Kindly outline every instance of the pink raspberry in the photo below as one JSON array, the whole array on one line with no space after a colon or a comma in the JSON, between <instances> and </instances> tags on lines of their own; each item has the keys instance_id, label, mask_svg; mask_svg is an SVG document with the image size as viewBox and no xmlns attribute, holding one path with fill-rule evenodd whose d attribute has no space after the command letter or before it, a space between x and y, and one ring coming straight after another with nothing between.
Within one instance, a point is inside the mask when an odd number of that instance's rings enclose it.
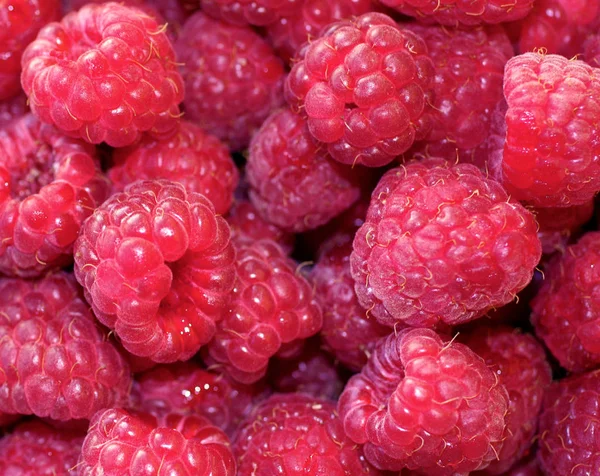
<instances>
[{"instance_id":1,"label":"pink raspberry","mask_svg":"<svg viewBox=\"0 0 600 476\"><path fill-rule=\"evenodd\" d=\"M268 221L287 231L300 232L315 228L329 221L350 206L357 200L360 194L359 181L359 171L351 169L332 160L326 151L321 150L310 134L304 118L287 110L280 110L269 117L253 138L250 147L246 169L246 176L250 186L249 196L252 202L261 215Z\"/></svg>"},{"instance_id":2,"label":"pink raspberry","mask_svg":"<svg viewBox=\"0 0 600 476\"><path fill-rule=\"evenodd\" d=\"M194 415L187 416L172 414L158 419L152 415L118 409L108 409L97 413L91 421L83 446L77 469L79 475L122 474L140 475L145 474L165 474L215 476L234 476L236 472L235 460L232 454L229 441L224 433L203 417Z\"/></svg>"},{"instance_id":3,"label":"pink raspberry","mask_svg":"<svg viewBox=\"0 0 600 476\"><path fill-rule=\"evenodd\" d=\"M22 55L22 85L29 98L32 111L45 122L55 125L67 134L95 144L105 142L114 147L122 147L136 142L145 131L161 136L172 133L178 125L180 113L179 104L183 99L184 90L182 78L177 70L174 53L170 40L155 19L135 8L115 3L85 5L79 12L70 13L59 23L51 23L44 27Z\"/></svg>"},{"instance_id":4,"label":"pink raspberry","mask_svg":"<svg viewBox=\"0 0 600 476\"><path fill-rule=\"evenodd\" d=\"M542 249L544 254L551 254L557 251L564 251L571 237L579 232L583 226L592 218L594 211L594 201L592 200L582 204L570 207L556 208L537 208L532 210L538 223L539 227L538 235L542 244Z\"/></svg>"},{"instance_id":5,"label":"pink raspberry","mask_svg":"<svg viewBox=\"0 0 600 476\"><path fill-rule=\"evenodd\" d=\"M213 337L218 320L232 290L235 278L235 253L231 243L229 227L224 219L216 215L212 203L203 195L186 191L182 185L165 180L135 182L103 203L84 224L75 246L75 275L86 291L86 297L99 320L114 331L129 352L161 363L188 359Z\"/></svg>"},{"instance_id":6,"label":"pink raspberry","mask_svg":"<svg viewBox=\"0 0 600 476\"><path fill-rule=\"evenodd\" d=\"M38 276L49 269L68 264L72 261L73 244L78 235L81 224L110 193L110 183L100 171L94 148L80 141L67 138L52 127L43 124L30 113L0 129L0 174L2 186L0 194L0 273L28 277Z\"/></svg>"},{"instance_id":7,"label":"pink raspberry","mask_svg":"<svg viewBox=\"0 0 600 476\"><path fill-rule=\"evenodd\" d=\"M26 114L29 110L27 103L27 97L23 94L19 94L7 100L0 101L0 128L5 128L10 123Z\"/></svg>"},{"instance_id":8,"label":"pink raspberry","mask_svg":"<svg viewBox=\"0 0 600 476\"><path fill-rule=\"evenodd\" d=\"M219 364L235 379L243 383L252 383L264 376L270 357L280 354L290 346L301 344L303 340L317 333L322 327L322 313L311 284L300 274L297 264L287 256L277 244L268 240L252 242L237 242L237 260L236 264L237 278L229 305L224 311L215 336L208 347L209 362Z\"/></svg>"},{"instance_id":9,"label":"pink raspberry","mask_svg":"<svg viewBox=\"0 0 600 476\"><path fill-rule=\"evenodd\" d=\"M228 144L232 150L241 150L247 146L253 133L273 110L284 103L282 89L284 77L283 62L274 54L267 42L250 28L234 26L218 22L198 11L186 21L176 46L179 61L184 64L181 68L186 87L185 107L186 117Z\"/></svg>"},{"instance_id":10,"label":"pink raspberry","mask_svg":"<svg viewBox=\"0 0 600 476\"><path fill-rule=\"evenodd\" d=\"M109 406L125 404L128 396L131 379L127 364L107 338L105 331L99 328L88 307L80 294L80 289L71 275L60 272L36 281L6 278L0 279L0 411L11 414L32 414L57 420L88 419L98 410Z\"/></svg>"},{"instance_id":11,"label":"pink raspberry","mask_svg":"<svg viewBox=\"0 0 600 476\"><path fill-rule=\"evenodd\" d=\"M215 137L209 135L196 125L183 120L176 136L161 140L146 136L140 143L114 152L113 159L116 165L108 172L115 191L121 191L129 184L137 180L167 179L181 183L187 191L203 194L212 202L218 214L225 214L231 206L234 191L238 184L239 174L226 146Z\"/></svg>"},{"instance_id":12,"label":"pink raspberry","mask_svg":"<svg viewBox=\"0 0 600 476\"><path fill-rule=\"evenodd\" d=\"M292 108L306 116L311 134L326 145L328 151L334 159L346 164L359 164L376 167L387 164L410 147L414 141L425 137L430 127L426 106L431 99L434 70L425 42L411 31L402 29L388 16L378 13L368 13L352 20L336 22L324 30L318 38L301 48L296 57L296 61L286 82L286 97Z\"/></svg>"},{"instance_id":13,"label":"pink raspberry","mask_svg":"<svg viewBox=\"0 0 600 476\"><path fill-rule=\"evenodd\" d=\"M509 400L507 390L499 383L497 374L488 368L483 360L464 345L442 338L430 329L405 329L380 341L368 362L361 372L350 379L339 400L338 411L346 433L355 443L364 444L365 457L375 466L381 469L398 470L402 468L417 469L423 474L439 476L463 474L485 468L497 458L502 446Z\"/></svg>"},{"instance_id":14,"label":"pink raspberry","mask_svg":"<svg viewBox=\"0 0 600 476\"><path fill-rule=\"evenodd\" d=\"M340 420L336 413L334 404L328 401L316 399L307 395L295 394L273 395L257 406L241 426L233 443L233 450L238 462L238 471L240 475L271 475L280 474L288 476L296 476L324 474L357 476L361 475L378 476L379 472L365 461L361 448L353 443L345 434Z\"/></svg>"},{"instance_id":15,"label":"pink raspberry","mask_svg":"<svg viewBox=\"0 0 600 476\"><path fill-rule=\"evenodd\" d=\"M524 207L510 199L499 183L484 177L480 170L469 164L452 165L440 159L432 159L401 166L386 172L373 192L366 220L355 236L350 263L359 303L381 323L390 326L400 323L416 326L432 327L441 324L455 325L478 318L491 309L508 303L529 283L541 255L541 247L534 218Z\"/></svg>"},{"instance_id":16,"label":"pink raspberry","mask_svg":"<svg viewBox=\"0 0 600 476\"><path fill-rule=\"evenodd\" d=\"M296 14L305 0L200 0L200 4L203 11L218 20L232 24L242 26L246 25L265 26L271 24L282 16Z\"/></svg>"}]
</instances>

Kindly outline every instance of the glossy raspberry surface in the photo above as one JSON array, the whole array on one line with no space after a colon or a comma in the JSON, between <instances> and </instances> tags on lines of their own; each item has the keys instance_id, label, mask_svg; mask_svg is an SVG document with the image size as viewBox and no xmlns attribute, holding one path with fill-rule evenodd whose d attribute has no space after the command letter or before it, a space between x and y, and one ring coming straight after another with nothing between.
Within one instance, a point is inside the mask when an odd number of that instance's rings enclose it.
<instances>
[{"instance_id":1,"label":"glossy raspberry surface","mask_svg":"<svg viewBox=\"0 0 600 476\"><path fill-rule=\"evenodd\" d=\"M201 0L200 3L202 10L216 19L236 25L247 25L264 26L272 23L282 16L296 13L304 2L296 0Z\"/></svg>"},{"instance_id":2,"label":"glossy raspberry surface","mask_svg":"<svg viewBox=\"0 0 600 476\"><path fill-rule=\"evenodd\" d=\"M594 209L594 200L582 204L571 207L553 208L540 208L532 209L539 227L538 235L542 244L542 249L545 254L550 254L556 251L564 251L569 241L579 233L582 226L589 222L593 215Z\"/></svg>"}]
</instances>

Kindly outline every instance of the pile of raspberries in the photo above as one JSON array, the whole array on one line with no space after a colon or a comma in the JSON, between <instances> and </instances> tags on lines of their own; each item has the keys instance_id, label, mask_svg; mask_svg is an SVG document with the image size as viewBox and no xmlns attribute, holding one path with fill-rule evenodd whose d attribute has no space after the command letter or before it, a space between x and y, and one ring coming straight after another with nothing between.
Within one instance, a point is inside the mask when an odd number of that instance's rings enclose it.
<instances>
[{"instance_id":1,"label":"pile of raspberries","mask_svg":"<svg viewBox=\"0 0 600 476\"><path fill-rule=\"evenodd\" d=\"M600 474L600 208L594 205L600 186L600 0L121 0L0 0L0 476L186 476L590 476Z\"/></svg>"}]
</instances>

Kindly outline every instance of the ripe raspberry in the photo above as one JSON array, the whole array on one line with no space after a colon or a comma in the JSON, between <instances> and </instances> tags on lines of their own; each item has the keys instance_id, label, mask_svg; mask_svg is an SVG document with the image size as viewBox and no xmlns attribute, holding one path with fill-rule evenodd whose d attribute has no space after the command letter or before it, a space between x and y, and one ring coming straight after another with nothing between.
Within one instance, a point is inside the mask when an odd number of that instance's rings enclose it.
<instances>
[{"instance_id":1,"label":"ripe raspberry","mask_svg":"<svg viewBox=\"0 0 600 476\"><path fill-rule=\"evenodd\" d=\"M441 323L455 325L478 318L491 309L509 303L529 282L541 255L541 247L537 234L537 225L531 213L519 204L510 200L500 184L484 177L480 170L469 164L452 165L440 159L432 159L421 162L413 162L387 172L373 192L366 220L354 239L354 250L350 258L351 271L356 284L355 288L360 304L381 323L390 326L403 323L413 326L433 327Z\"/></svg>"},{"instance_id":2,"label":"ripe raspberry","mask_svg":"<svg viewBox=\"0 0 600 476\"><path fill-rule=\"evenodd\" d=\"M564 368L574 372L578 372L597 367L600 363L600 297L597 290L600 277L600 232L591 232L584 235L577 244L568 247L563 255L555 258L545 272L545 279L538 293L531 304L533 312L531 318L537 334Z\"/></svg>"},{"instance_id":3,"label":"ripe raspberry","mask_svg":"<svg viewBox=\"0 0 600 476\"><path fill-rule=\"evenodd\" d=\"M173 48L167 36L155 19L135 8L115 3L85 5L79 12L70 13L59 23L50 23L40 31L36 40L29 45L22 57L22 85L29 98L32 111L44 121L55 125L67 134L95 144L105 142L114 147L122 147L136 142L146 130L160 136L172 133L178 125L180 112L178 104L183 100L184 89L182 79L177 70Z\"/></svg>"},{"instance_id":4,"label":"ripe raspberry","mask_svg":"<svg viewBox=\"0 0 600 476\"><path fill-rule=\"evenodd\" d=\"M326 152L321 150L310 134L305 119L287 110L280 110L270 116L253 138L250 147L246 169L246 177L251 187L249 193L252 202L263 218L283 229L292 232L302 232L322 225L341 213L355 202L360 194L358 170L353 170L332 160Z\"/></svg>"},{"instance_id":5,"label":"ripe raspberry","mask_svg":"<svg viewBox=\"0 0 600 476\"><path fill-rule=\"evenodd\" d=\"M508 390L509 400L508 414L505 419L504 442L497 456L499 461L494 461L482 472L487 475L503 475L524 456L533 442L543 397L552 379L552 373L543 348L531 335L517 333L512 327L478 326L465 336L460 336L463 343L485 360L488 367L497 374L500 382Z\"/></svg>"},{"instance_id":6,"label":"ripe raspberry","mask_svg":"<svg viewBox=\"0 0 600 476\"><path fill-rule=\"evenodd\" d=\"M551 254L557 251L564 251L572 235L578 233L583 225L587 223L592 218L594 211L594 201L591 200L585 203L571 207L555 208L537 208L532 210L539 225L538 235L542 244L542 249L544 254Z\"/></svg>"},{"instance_id":7,"label":"ripe raspberry","mask_svg":"<svg viewBox=\"0 0 600 476\"><path fill-rule=\"evenodd\" d=\"M0 128L0 175L3 185L0 197L0 272L10 276L37 277L45 271L71 262L73 246L83 220L110 194L110 183L100 171L94 148L80 141L67 138L52 127L43 124L31 114L27 114L4 128Z\"/></svg>"},{"instance_id":8,"label":"ripe raspberry","mask_svg":"<svg viewBox=\"0 0 600 476\"><path fill-rule=\"evenodd\" d=\"M185 109L187 117L228 144L232 150L241 150L247 146L253 133L273 110L284 103L282 89L284 77L283 64L263 39L249 27L238 27L218 22L198 11L186 21L176 46L179 61L183 63L182 72L186 86Z\"/></svg>"},{"instance_id":9,"label":"ripe raspberry","mask_svg":"<svg viewBox=\"0 0 600 476\"><path fill-rule=\"evenodd\" d=\"M85 434L80 434L74 431L58 430L40 421L33 420L22 423L11 432L0 439L0 473L7 476L12 475L23 475L52 476L68 474L75 468Z\"/></svg>"},{"instance_id":10,"label":"ripe raspberry","mask_svg":"<svg viewBox=\"0 0 600 476\"><path fill-rule=\"evenodd\" d=\"M17 96L0 102L0 127L4 128L12 121L19 118L27 113L29 110L27 103L27 97L23 94L18 94Z\"/></svg>"},{"instance_id":11,"label":"ripe raspberry","mask_svg":"<svg viewBox=\"0 0 600 476\"><path fill-rule=\"evenodd\" d=\"M223 313L223 318L218 324L218 331L208 347L209 362L220 364L235 379L243 383L252 383L264 376L269 358L286 349L286 345L295 345L318 332L322 325L322 313L311 285L300 273L296 263L285 255L282 249L274 241L262 240L253 243L245 242L237 243L237 260L236 264L237 278L229 304Z\"/></svg>"},{"instance_id":12,"label":"ripe raspberry","mask_svg":"<svg viewBox=\"0 0 600 476\"><path fill-rule=\"evenodd\" d=\"M124 404L128 396L131 379L127 364L97 325L86 303L80 295L80 289L71 275L60 272L36 281L6 278L0 279L0 411L11 414L32 414L57 420L88 419L97 411L108 406Z\"/></svg>"},{"instance_id":13,"label":"ripe raspberry","mask_svg":"<svg viewBox=\"0 0 600 476\"><path fill-rule=\"evenodd\" d=\"M113 156L116 166L109 171L109 177L113 183L115 191L122 191L128 184L138 180L167 179L183 184L188 192L195 192L205 195L213 204L218 214L225 214L231 206L234 191L238 184L239 174L226 146L216 138L205 133L201 128L184 120L176 135L168 139L159 140L149 137L143 138L141 142L127 148L115 150Z\"/></svg>"},{"instance_id":14,"label":"ripe raspberry","mask_svg":"<svg viewBox=\"0 0 600 476\"><path fill-rule=\"evenodd\" d=\"M380 341L363 370L350 379L338 402L338 411L346 433L355 443L364 444L365 455L372 464L381 469L398 470L404 467L420 470L423 474L439 476L462 474L483 469L496 459L501 448L508 402L508 393L482 359L464 345L443 339L430 329L405 329Z\"/></svg>"},{"instance_id":15,"label":"ripe raspberry","mask_svg":"<svg viewBox=\"0 0 600 476\"><path fill-rule=\"evenodd\" d=\"M555 476L590 475L600 467L600 444L595 436L598 431L598 422L600 403L600 370L554 382L545 395L539 422L539 432L540 436L537 456L543 474Z\"/></svg>"},{"instance_id":16,"label":"ripe raspberry","mask_svg":"<svg viewBox=\"0 0 600 476\"><path fill-rule=\"evenodd\" d=\"M280 474L288 476L296 476L324 474L357 476L362 475L376 476L380 473L369 465L365 460L360 447L354 444L345 434L340 420L336 413L334 403L299 394L284 394L273 396L257 406L241 426L233 443L233 450L238 462L238 469L240 476L254 474L258 476Z\"/></svg>"},{"instance_id":17,"label":"ripe raspberry","mask_svg":"<svg viewBox=\"0 0 600 476\"><path fill-rule=\"evenodd\" d=\"M128 411L120 409L108 409L97 413L91 421L89 430L84 442L78 465L78 474L84 476L106 474L166 474L212 476L232 476L236 475L235 464L228 439L225 434L203 417L194 415L186 416L171 414L159 419L149 414Z\"/></svg>"},{"instance_id":18,"label":"ripe raspberry","mask_svg":"<svg viewBox=\"0 0 600 476\"><path fill-rule=\"evenodd\" d=\"M222 217L216 215L211 202L202 195L186 191L183 185L164 180L134 182L102 204L84 224L75 246L75 275L86 291L86 297L99 320L114 331L128 351L136 355L148 357L157 362L169 362L189 359L215 334L215 322L226 304L235 280L235 253L231 243L229 227Z\"/></svg>"},{"instance_id":19,"label":"ripe raspberry","mask_svg":"<svg viewBox=\"0 0 600 476\"><path fill-rule=\"evenodd\" d=\"M334 159L346 164L361 164L369 166L381 166L391 162L393 158L407 150L415 140L424 138L430 128L425 106L431 99L431 84L435 72L424 41L411 31L403 30L388 16L378 13L369 13L352 20L335 23L322 32L320 37L301 48L286 83L286 97L293 109L307 116L310 133L318 140L326 144L329 152Z\"/></svg>"},{"instance_id":20,"label":"ripe raspberry","mask_svg":"<svg viewBox=\"0 0 600 476\"><path fill-rule=\"evenodd\" d=\"M200 4L203 11L218 20L232 24L242 26L246 25L265 26L272 23L282 16L294 14L299 10L305 0L200 0Z\"/></svg>"}]
</instances>

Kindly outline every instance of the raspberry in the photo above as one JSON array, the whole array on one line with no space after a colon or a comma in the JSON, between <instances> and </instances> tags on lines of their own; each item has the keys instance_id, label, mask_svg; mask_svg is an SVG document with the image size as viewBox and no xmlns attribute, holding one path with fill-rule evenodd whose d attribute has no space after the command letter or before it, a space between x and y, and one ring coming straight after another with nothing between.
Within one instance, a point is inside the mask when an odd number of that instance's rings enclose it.
<instances>
[{"instance_id":1,"label":"raspberry","mask_svg":"<svg viewBox=\"0 0 600 476\"><path fill-rule=\"evenodd\" d=\"M328 151L334 159L346 164L359 164L376 167L387 164L410 147L414 141L425 137L429 128L429 120L424 108L431 99L431 85L434 74L433 65L424 42L419 36L407 30L403 30L388 16L378 13L369 13L349 21L340 21L325 29L318 38L301 48L286 83L285 95L293 109L307 116L310 133L318 140L326 144Z\"/></svg>"},{"instance_id":2,"label":"raspberry","mask_svg":"<svg viewBox=\"0 0 600 476\"><path fill-rule=\"evenodd\" d=\"M512 327L480 326L461 339L470 349L483 358L490 369L497 374L500 382L509 393L509 405L506 423L504 442L498 454L498 461L494 461L483 471L487 475L499 475L504 474L523 457L533 442L544 393L552 380L551 368L547 361L543 347L530 335L518 333Z\"/></svg>"},{"instance_id":3,"label":"raspberry","mask_svg":"<svg viewBox=\"0 0 600 476\"><path fill-rule=\"evenodd\" d=\"M160 136L172 133L178 125L180 112L178 104L183 100L183 81L177 70L173 48L167 36L155 19L134 8L115 3L85 5L79 12L70 13L59 23L50 23L39 32L37 39L28 46L22 57L22 85L29 98L32 111L44 121L55 125L67 134L95 144L105 142L114 147L122 147L136 142L144 131Z\"/></svg>"},{"instance_id":4,"label":"raspberry","mask_svg":"<svg viewBox=\"0 0 600 476\"><path fill-rule=\"evenodd\" d=\"M500 184L484 177L480 170L469 164L452 165L440 159L431 159L420 162L413 162L387 172L374 190L365 223L358 231L354 240L354 250L350 258L351 272L356 284L355 288L360 304L381 323L390 326L403 323L415 326L431 327L441 324L455 325L478 318L491 309L508 303L528 284L541 255L541 247L537 234L537 225L531 213L519 204L510 200Z\"/></svg>"},{"instance_id":5,"label":"raspberry","mask_svg":"<svg viewBox=\"0 0 600 476\"><path fill-rule=\"evenodd\" d=\"M430 329L405 329L380 341L363 370L350 379L338 402L338 411L346 433L356 443L363 444L366 457L375 466L381 469L398 470L403 467L418 469L425 474L439 476L461 474L483 469L496 459L501 448L508 402L508 393L482 359L464 345L443 339Z\"/></svg>"},{"instance_id":6,"label":"raspberry","mask_svg":"<svg viewBox=\"0 0 600 476\"><path fill-rule=\"evenodd\" d=\"M286 394L273 396L257 406L241 426L233 443L233 450L238 462L239 475L267 475L284 474L288 476L295 476L324 474L357 476L362 475L376 476L380 474L365 461L360 447L354 444L345 434L340 420L336 413L334 403L299 394Z\"/></svg>"},{"instance_id":7,"label":"raspberry","mask_svg":"<svg viewBox=\"0 0 600 476\"><path fill-rule=\"evenodd\" d=\"M27 97L23 94L19 94L11 98L0 102L0 129L5 127L14 120L19 118L27 113L29 110L27 103Z\"/></svg>"},{"instance_id":8,"label":"raspberry","mask_svg":"<svg viewBox=\"0 0 600 476\"><path fill-rule=\"evenodd\" d=\"M268 221L287 231L300 232L315 228L327 222L350 206L358 199L360 193L358 172L333 161L325 151L321 151L310 135L305 119L287 110L281 110L271 115L252 139L246 169L246 176L250 186L250 199L261 215Z\"/></svg>"},{"instance_id":9,"label":"raspberry","mask_svg":"<svg viewBox=\"0 0 600 476\"><path fill-rule=\"evenodd\" d=\"M514 467L509 471L507 472L505 476L543 476L539 467L539 463L534 452L534 454L526 458Z\"/></svg>"},{"instance_id":10,"label":"raspberry","mask_svg":"<svg viewBox=\"0 0 600 476\"><path fill-rule=\"evenodd\" d=\"M239 174L226 146L216 138L207 134L199 127L184 120L176 135L168 139L159 140L146 136L139 144L114 151L113 159L117 165L109 171L109 176L113 183L115 191L122 191L128 184L140 179L147 180L164 178L183 184L188 192L195 192L205 195L213 204L218 214L225 214L231 206L234 190L238 184Z\"/></svg>"},{"instance_id":11,"label":"raspberry","mask_svg":"<svg viewBox=\"0 0 600 476\"><path fill-rule=\"evenodd\" d=\"M264 376L269 358L286 350L286 346L297 344L318 332L322 325L322 313L311 285L300 273L295 262L286 256L282 249L274 241L262 240L251 243L247 242L237 243L237 260L236 264L237 278L229 305L224 312L215 337L208 347L209 362L222 364L225 370L235 379L243 383L252 383Z\"/></svg>"},{"instance_id":12,"label":"raspberry","mask_svg":"<svg viewBox=\"0 0 600 476\"><path fill-rule=\"evenodd\" d=\"M593 474L600 466L600 445L594 436L597 432L600 403L600 371L596 371L554 382L545 395L539 422L539 447L537 455L543 474L557 476L565 476Z\"/></svg>"},{"instance_id":13,"label":"raspberry","mask_svg":"<svg viewBox=\"0 0 600 476\"><path fill-rule=\"evenodd\" d=\"M222 217L216 215L211 202L202 195L186 191L182 185L165 180L135 182L103 203L84 224L75 246L75 275L86 291L86 296L99 320L114 331L129 352L161 363L189 359L215 334L215 323L226 304L235 280L235 253L231 243L229 227Z\"/></svg>"},{"instance_id":14,"label":"raspberry","mask_svg":"<svg viewBox=\"0 0 600 476\"><path fill-rule=\"evenodd\" d=\"M284 77L283 64L263 39L249 27L238 27L218 22L198 11L186 21L176 46L179 61L183 63L182 72L186 87L185 109L187 117L228 144L232 150L241 150L247 146L253 133L273 110L284 103L282 89Z\"/></svg>"},{"instance_id":15,"label":"raspberry","mask_svg":"<svg viewBox=\"0 0 600 476\"><path fill-rule=\"evenodd\" d=\"M97 410L113 405L124 404L128 396L131 379L127 364L97 325L86 303L80 295L80 290L73 276L60 272L36 281L6 278L0 279L0 411L7 413L33 414L58 420L90 418Z\"/></svg>"},{"instance_id":16,"label":"raspberry","mask_svg":"<svg viewBox=\"0 0 600 476\"><path fill-rule=\"evenodd\" d=\"M78 465L78 474L83 476L105 474L165 474L215 476L232 476L236 475L235 464L228 439L225 434L203 417L194 415L188 416L173 414L158 419L151 415L119 409L109 409L97 413L91 421L89 430L84 442Z\"/></svg>"},{"instance_id":17,"label":"raspberry","mask_svg":"<svg viewBox=\"0 0 600 476\"><path fill-rule=\"evenodd\" d=\"M574 372L578 372L597 367L600 363L600 297L598 293L598 283L600 279L600 232L591 232L586 234L574 245L568 247L563 255L555 258L545 272L545 279L538 293L531 304L533 312L531 318L537 334L564 368Z\"/></svg>"},{"instance_id":18,"label":"raspberry","mask_svg":"<svg viewBox=\"0 0 600 476\"><path fill-rule=\"evenodd\" d=\"M0 195L0 273L28 277L40 276L45 270L71 263L73 245L83 220L89 216L94 208L108 196L111 186L100 171L94 148L82 142L67 138L50 126L42 124L30 113L0 129L0 174L3 186Z\"/></svg>"},{"instance_id":19,"label":"raspberry","mask_svg":"<svg viewBox=\"0 0 600 476\"><path fill-rule=\"evenodd\" d=\"M200 0L202 10L214 18L235 25L243 26L248 24L259 26L265 26L273 22L282 16L287 15L295 14L304 1L290 0Z\"/></svg>"},{"instance_id":20,"label":"raspberry","mask_svg":"<svg viewBox=\"0 0 600 476\"><path fill-rule=\"evenodd\" d=\"M20 424L9 434L0 439L0 473L4 475L43 475L52 476L70 473L76 466L84 436L72 431L57 430L42 422L33 420Z\"/></svg>"}]
</instances>

